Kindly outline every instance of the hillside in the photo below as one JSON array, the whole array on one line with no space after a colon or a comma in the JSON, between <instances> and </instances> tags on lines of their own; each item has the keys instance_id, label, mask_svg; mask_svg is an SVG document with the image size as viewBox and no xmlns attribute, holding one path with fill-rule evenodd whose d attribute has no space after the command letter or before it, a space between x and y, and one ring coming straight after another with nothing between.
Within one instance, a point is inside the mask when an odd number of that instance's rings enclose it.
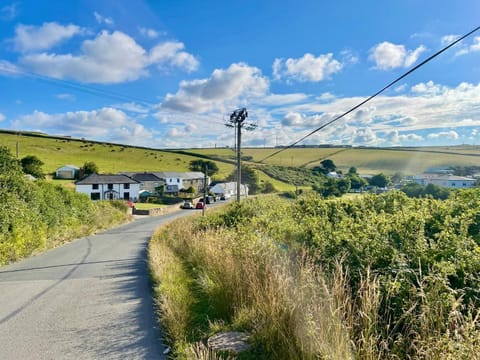
<instances>
[{"instance_id":1,"label":"hillside","mask_svg":"<svg viewBox=\"0 0 480 360\"><path fill-rule=\"evenodd\" d=\"M361 174L374 174L382 172L389 174L400 172L409 175L421 173L432 167L467 166L480 165L480 146L457 146L455 147L384 148L362 148L340 147L300 148L290 148L265 161L265 164L300 167L310 167L317 166L323 159L332 159L339 169L345 172L354 165ZM257 162L281 149L265 148L245 148L243 152L244 156L250 156ZM231 149L194 149L189 152L202 155L217 156L230 160L235 154Z\"/></svg>"}]
</instances>

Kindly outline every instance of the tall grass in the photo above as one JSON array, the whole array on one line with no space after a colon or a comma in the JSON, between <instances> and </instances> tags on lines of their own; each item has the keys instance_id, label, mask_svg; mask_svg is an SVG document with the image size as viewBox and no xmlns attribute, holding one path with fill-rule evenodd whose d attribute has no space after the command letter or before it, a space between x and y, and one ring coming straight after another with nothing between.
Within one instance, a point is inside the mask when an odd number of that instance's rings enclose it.
<instances>
[{"instance_id":1,"label":"tall grass","mask_svg":"<svg viewBox=\"0 0 480 360\"><path fill-rule=\"evenodd\" d=\"M210 350L204 348L202 344L207 337L224 330L246 331L251 333L251 349L235 357L241 359L449 359L479 359L480 333L479 313L473 302L464 302L463 291L449 291L446 278L434 272L425 272L420 265L417 269L393 270L397 275L385 277L384 271L369 267L356 268L348 253L332 257L330 266L323 266L321 260L325 253L316 253L314 240L305 243L304 236L309 233L298 220L299 204L282 202L269 198L230 206L226 211L195 220L180 220L157 232L150 244L150 261L157 284L157 293L161 318L166 327L176 358L185 359L213 358ZM391 201L366 199L363 206L379 207L380 221L384 221L384 206L392 206ZM332 209L339 204L328 202L326 216L340 221L339 214ZM310 211L321 214L322 208L312 207ZM361 222L354 227L360 237ZM334 234L334 227L325 230ZM403 277L411 279L412 283L404 281ZM352 212L353 204L346 206ZM312 205L300 202L301 206Z\"/></svg>"}]
</instances>

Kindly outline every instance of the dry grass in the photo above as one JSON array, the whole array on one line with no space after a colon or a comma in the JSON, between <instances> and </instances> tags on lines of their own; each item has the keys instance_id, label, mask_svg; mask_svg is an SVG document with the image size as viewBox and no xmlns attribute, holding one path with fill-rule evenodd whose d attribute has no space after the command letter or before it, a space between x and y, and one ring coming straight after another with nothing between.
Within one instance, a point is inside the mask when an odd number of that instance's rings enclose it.
<instances>
[{"instance_id":1,"label":"dry grass","mask_svg":"<svg viewBox=\"0 0 480 360\"><path fill-rule=\"evenodd\" d=\"M157 234L150 245L150 262L157 284L157 294L162 319L178 359L214 359L223 357L214 354L198 342L221 330L237 330L251 332L252 350L242 355L240 359L404 359L480 359L480 321L478 312L462 309L462 298L446 299L419 275L418 281L418 293L413 293L404 313L397 319L388 314L389 295L382 294L379 278L368 270L360 279L358 289L351 290L348 269L343 268L341 258L332 273L326 275L303 250L287 251L257 232L239 228L234 231L221 228L199 230L192 221L183 219L175 222Z\"/></svg>"}]
</instances>

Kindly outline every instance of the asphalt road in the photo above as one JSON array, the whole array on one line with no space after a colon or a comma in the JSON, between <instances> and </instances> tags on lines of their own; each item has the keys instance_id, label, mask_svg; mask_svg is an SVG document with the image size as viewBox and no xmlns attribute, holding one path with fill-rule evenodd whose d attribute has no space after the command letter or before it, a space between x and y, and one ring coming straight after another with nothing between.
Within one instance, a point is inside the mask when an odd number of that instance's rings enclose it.
<instances>
[{"instance_id":1,"label":"asphalt road","mask_svg":"<svg viewBox=\"0 0 480 360\"><path fill-rule=\"evenodd\" d=\"M66 245L14 264L0 268L0 360L19 359L163 359L164 348L161 339L161 330L156 322L147 268L146 246L156 226L180 216L186 215L189 211L181 211L172 214L158 217L146 217L99 234L80 239Z\"/></svg>"}]
</instances>

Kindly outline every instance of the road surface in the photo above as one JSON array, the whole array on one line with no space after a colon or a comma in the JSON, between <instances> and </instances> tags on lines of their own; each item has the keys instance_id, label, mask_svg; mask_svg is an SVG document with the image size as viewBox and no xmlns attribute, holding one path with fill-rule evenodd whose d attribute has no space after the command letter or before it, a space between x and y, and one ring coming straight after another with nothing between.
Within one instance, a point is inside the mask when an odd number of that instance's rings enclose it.
<instances>
[{"instance_id":1,"label":"road surface","mask_svg":"<svg viewBox=\"0 0 480 360\"><path fill-rule=\"evenodd\" d=\"M189 212L182 211L159 217L146 217L99 234L80 239L42 254L8 266L0 267L0 360L56 359L164 359L161 331L156 323L147 268L146 248L153 231L159 225Z\"/></svg>"}]
</instances>

